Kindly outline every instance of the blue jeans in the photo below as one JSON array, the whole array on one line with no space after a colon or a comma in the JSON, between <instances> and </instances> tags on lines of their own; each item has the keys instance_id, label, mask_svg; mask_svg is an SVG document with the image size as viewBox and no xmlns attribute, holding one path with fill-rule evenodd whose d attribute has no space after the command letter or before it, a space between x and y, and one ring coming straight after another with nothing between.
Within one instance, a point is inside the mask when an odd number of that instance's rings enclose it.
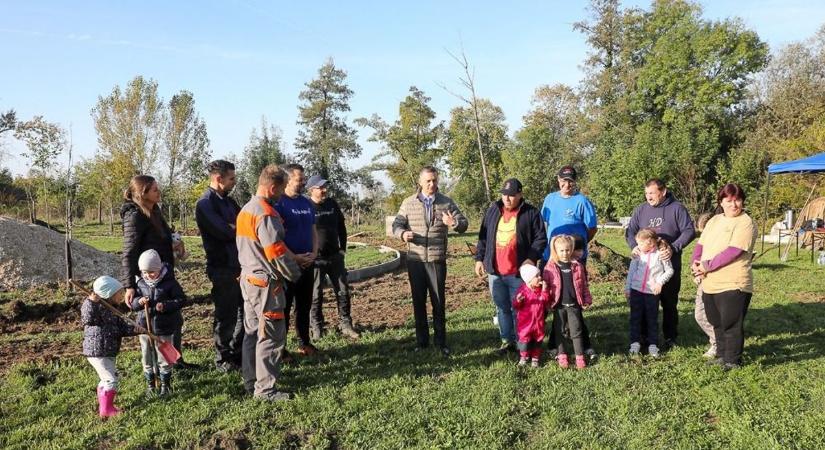
<instances>
[{"instance_id":1,"label":"blue jeans","mask_svg":"<svg viewBox=\"0 0 825 450\"><path fill-rule=\"evenodd\" d=\"M524 283L518 274L503 276L489 274L488 279L492 300L496 306L498 323L500 331L500 336L502 340L510 343L516 343L516 314L512 307L512 301L516 294L517 289Z\"/></svg>"}]
</instances>

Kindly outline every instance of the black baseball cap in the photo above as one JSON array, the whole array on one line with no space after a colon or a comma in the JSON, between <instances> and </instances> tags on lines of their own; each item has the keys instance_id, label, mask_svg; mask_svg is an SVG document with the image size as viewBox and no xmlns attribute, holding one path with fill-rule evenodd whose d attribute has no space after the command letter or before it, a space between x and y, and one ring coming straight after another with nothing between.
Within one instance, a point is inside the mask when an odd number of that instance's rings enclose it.
<instances>
[{"instance_id":1,"label":"black baseball cap","mask_svg":"<svg viewBox=\"0 0 825 450\"><path fill-rule=\"evenodd\" d=\"M558 178L565 179L569 179L575 181L577 178L577 173L574 167L570 166L564 166L559 170L558 175L557 173Z\"/></svg>"},{"instance_id":2,"label":"black baseball cap","mask_svg":"<svg viewBox=\"0 0 825 450\"><path fill-rule=\"evenodd\" d=\"M515 178L510 179L506 180L500 192L502 194L511 196L522 192L522 184L519 180Z\"/></svg>"}]
</instances>

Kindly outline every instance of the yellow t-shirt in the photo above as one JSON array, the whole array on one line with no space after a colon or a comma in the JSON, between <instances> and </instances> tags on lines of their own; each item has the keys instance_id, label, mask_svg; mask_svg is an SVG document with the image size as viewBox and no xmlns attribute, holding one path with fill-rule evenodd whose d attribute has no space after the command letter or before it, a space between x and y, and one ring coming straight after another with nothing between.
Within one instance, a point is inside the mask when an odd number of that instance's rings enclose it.
<instances>
[{"instance_id":1,"label":"yellow t-shirt","mask_svg":"<svg viewBox=\"0 0 825 450\"><path fill-rule=\"evenodd\" d=\"M751 217L744 213L732 218L719 214L710 219L702 233L698 243L702 245L701 261L710 260L730 246L745 250L738 258L729 264L709 273L701 284L703 292L714 294L737 289L749 293L753 293L752 253L756 238L757 226Z\"/></svg>"}]
</instances>

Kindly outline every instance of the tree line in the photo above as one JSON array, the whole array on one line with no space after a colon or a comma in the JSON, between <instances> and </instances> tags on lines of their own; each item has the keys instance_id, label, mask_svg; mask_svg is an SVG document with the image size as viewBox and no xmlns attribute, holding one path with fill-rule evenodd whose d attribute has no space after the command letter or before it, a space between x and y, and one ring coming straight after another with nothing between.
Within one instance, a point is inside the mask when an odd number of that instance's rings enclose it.
<instances>
[{"instance_id":1,"label":"tree line","mask_svg":"<svg viewBox=\"0 0 825 450\"><path fill-rule=\"evenodd\" d=\"M510 135L502 109L474 88L474 71L465 55L453 56L464 72L460 79L470 95L457 95L463 102L451 110L447 121L438 121L427 94L413 85L400 103L395 119L366 114L349 120L351 91L346 82L347 73L329 58L298 96L298 134L289 153L279 128L263 119L240 154L226 156L238 165L238 185L233 195L243 202L252 194L261 168L268 163L296 162L332 181L333 193L344 207L377 217L394 212L403 197L415 189L419 167L430 164L447 169L443 188L471 214L483 211L504 179L517 176L524 184L526 199L537 204L554 185L554 172L563 164L573 164L582 172L581 188L593 199L601 218L628 216L639 201L645 179L661 177L694 215L712 209L715 189L731 180L745 186L753 213L764 199L766 168L769 163L807 156L825 149L825 25L811 38L770 52L766 43L739 19L707 20L699 4L683 0L656 0L647 8L622 8L617 0L591 0L586 19L572 26L585 37L589 50L583 66L585 76L576 87L559 84L538 86L520 128ZM140 76L100 98L91 112L99 140L96 155L77 164L69 180L57 160L67 147L65 129L38 116L22 122L12 110L0 115L0 131L24 142L30 172L13 179L7 169L0 171L0 206L27 210L31 218L58 206L67 194L75 197L75 213L113 222L123 189L136 172L157 175L162 186L165 212L184 222L206 184L205 166L212 157L206 124L199 116L192 93L182 90L167 101L157 95L158 82ZM816 180L793 175L774 186L768 215L779 216L785 207L799 207ZM366 167L352 168L346 162L361 155L358 132L369 133L367 139L381 148ZM385 188L373 175L383 170L393 185Z\"/></svg>"}]
</instances>

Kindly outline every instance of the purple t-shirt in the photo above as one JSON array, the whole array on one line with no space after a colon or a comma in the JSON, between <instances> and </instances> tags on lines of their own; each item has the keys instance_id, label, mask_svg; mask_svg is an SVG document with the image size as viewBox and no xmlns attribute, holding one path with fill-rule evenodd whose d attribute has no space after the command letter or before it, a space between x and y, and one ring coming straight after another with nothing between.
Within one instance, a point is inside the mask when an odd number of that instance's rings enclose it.
<instances>
[{"instance_id":1,"label":"purple t-shirt","mask_svg":"<svg viewBox=\"0 0 825 450\"><path fill-rule=\"evenodd\" d=\"M282 218L285 231L285 237L284 241L289 250L296 254L308 253L313 251L313 226L315 223L315 209L310 200L302 195L292 198L285 194L280 196L280 200L276 203L275 208Z\"/></svg>"}]
</instances>

